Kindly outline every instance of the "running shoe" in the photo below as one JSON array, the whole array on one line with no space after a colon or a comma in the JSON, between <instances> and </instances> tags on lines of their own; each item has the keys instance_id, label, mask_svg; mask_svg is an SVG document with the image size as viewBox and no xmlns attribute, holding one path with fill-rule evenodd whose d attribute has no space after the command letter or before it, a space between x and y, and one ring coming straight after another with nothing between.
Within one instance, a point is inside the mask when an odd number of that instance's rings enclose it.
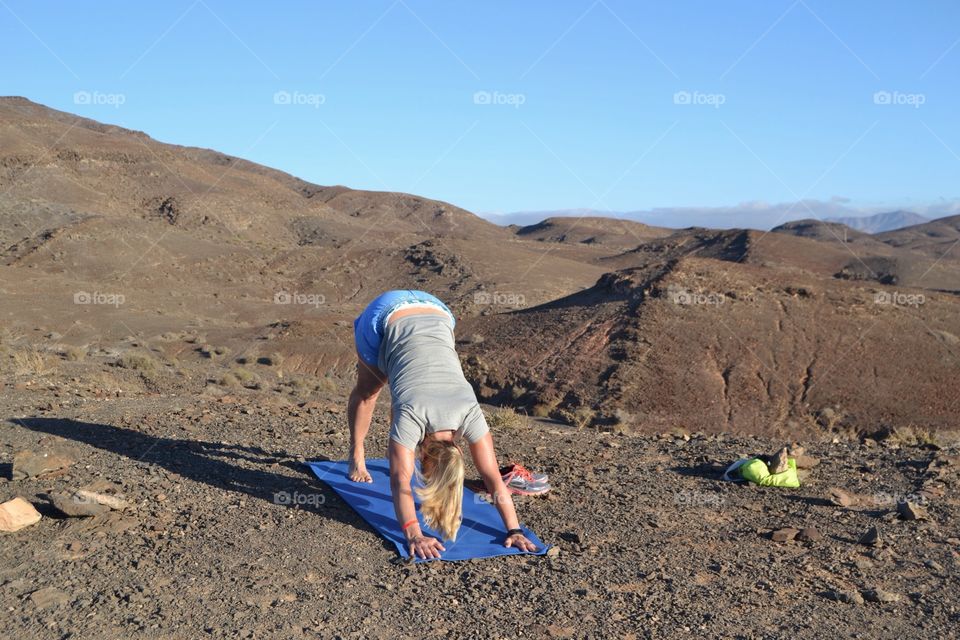
<instances>
[{"instance_id":1,"label":"running shoe","mask_svg":"<svg viewBox=\"0 0 960 640\"><path fill-rule=\"evenodd\" d=\"M518 476L525 479L530 482L535 483L547 483L549 479L548 474L539 472L532 472L522 465L518 463L513 463L500 469L502 477L506 483L508 477Z\"/></svg>"},{"instance_id":2,"label":"running shoe","mask_svg":"<svg viewBox=\"0 0 960 640\"><path fill-rule=\"evenodd\" d=\"M531 473L520 465L516 465L519 469L515 468L503 476L504 481L508 490L512 493L522 495L539 495L548 492L551 488L549 484L546 480L536 481Z\"/></svg>"}]
</instances>

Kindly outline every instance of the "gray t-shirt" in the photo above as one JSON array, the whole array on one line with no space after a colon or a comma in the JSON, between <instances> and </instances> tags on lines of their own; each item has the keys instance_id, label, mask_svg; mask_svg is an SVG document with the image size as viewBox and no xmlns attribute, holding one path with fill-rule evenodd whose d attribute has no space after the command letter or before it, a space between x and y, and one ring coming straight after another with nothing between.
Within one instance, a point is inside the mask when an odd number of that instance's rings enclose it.
<instances>
[{"instance_id":1,"label":"gray t-shirt","mask_svg":"<svg viewBox=\"0 0 960 640\"><path fill-rule=\"evenodd\" d=\"M455 347L452 319L438 314L420 314L402 317L386 325L380 347L379 366L387 375L391 391L394 416L389 438L414 451L426 434L444 430L455 430L473 444L487 433L489 429L472 388L465 379Z\"/></svg>"}]
</instances>

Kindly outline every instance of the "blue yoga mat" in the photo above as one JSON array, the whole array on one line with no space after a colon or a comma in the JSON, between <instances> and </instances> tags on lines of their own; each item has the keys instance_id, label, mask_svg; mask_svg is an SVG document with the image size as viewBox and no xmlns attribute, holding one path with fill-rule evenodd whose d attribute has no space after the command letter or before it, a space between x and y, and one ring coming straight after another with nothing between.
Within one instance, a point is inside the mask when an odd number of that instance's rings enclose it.
<instances>
[{"instance_id":1,"label":"blue yoga mat","mask_svg":"<svg viewBox=\"0 0 960 640\"><path fill-rule=\"evenodd\" d=\"M405 538L395 517L390 487L388 462L384 459L367 460L367 469L373 479L373 483L355 483L346 478L348 466L346 461L327 461L307 463L321 481L327 484L369 524L383 537L394 544L399 554L404 558L409 558L409 551ZM538 552L528 553L503 546L505 532L503 523L495 507L465 487L463 503L463 519L456 541L443 541L445 549L440 560L454 561L510 555L544 555L548 549L533 532L521 525L525 536L537 546ZM424 534L440 538L436 532L425 525L418 508L417 515ZM419 507L419 502L414 494L415 501Z\"/></svg>"}]
</instances>

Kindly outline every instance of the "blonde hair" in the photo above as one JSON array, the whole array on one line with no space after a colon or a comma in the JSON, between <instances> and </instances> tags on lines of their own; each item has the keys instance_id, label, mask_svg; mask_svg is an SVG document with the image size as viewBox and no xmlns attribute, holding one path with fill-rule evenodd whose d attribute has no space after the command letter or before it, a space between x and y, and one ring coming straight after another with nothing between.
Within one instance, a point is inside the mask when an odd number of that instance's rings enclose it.
<instances>
[{"instance_id":1,"label":"blonde hair","mask_svg":"<svg viewBox=\"0 0 960 640\"><path fill-rule=\"evenodd\" d=\"M422 470L417 473L420 486L416 490L421 502L421 510L426 524L438 532L446 539L454 541L460 527L462 514L463 486L465 471L462 451L452 442L430 439L421 444L422 462Z\"/></svg>"}]
</instances>

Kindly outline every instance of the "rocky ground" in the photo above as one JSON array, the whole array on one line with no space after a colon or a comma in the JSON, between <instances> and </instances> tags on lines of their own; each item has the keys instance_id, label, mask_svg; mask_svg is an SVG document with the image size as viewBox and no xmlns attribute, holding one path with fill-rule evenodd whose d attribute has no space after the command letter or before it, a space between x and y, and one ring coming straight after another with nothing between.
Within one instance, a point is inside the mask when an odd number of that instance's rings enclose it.
<instances>
[{"instance_id":1,"label":"rocky ground","mask_svg":"<svg viewBox=\"0 0 960 640\"><path fill-rule=\"evenodd\" d=\"M262 389L225 396L201 385L123 396L92 393L80 380L50 377L32 382L10 380L4 388L0 499L25 498L44 515L38 523L0 536L0 627L9 638L175 638L614 637L873 638L954 636L960 622L958 501L956 495L960 465L955 447L902 439L806 442L808 455L819 460L799 489L760 489L719 481L724 466L744 454L770 451L782 442L728 435L607 433L533 420L497 420L494 434L500 456L550 473L555 490L547 497L517 499L521 520L556 548L546 557L513 557L457 563L406 564L348 507L301 465L307 459L343 458L347 441L341 388L301 406ZM81 488L124 499L128 507L89 517L66 517L50 503L53 496ZM30 451L66 468L22 479L24 451ZM385 450L386 418L382 399L369 450ZM914 502L922 519L909 521L897 514L897 500Z\"/></svg>"}]
</instances>

